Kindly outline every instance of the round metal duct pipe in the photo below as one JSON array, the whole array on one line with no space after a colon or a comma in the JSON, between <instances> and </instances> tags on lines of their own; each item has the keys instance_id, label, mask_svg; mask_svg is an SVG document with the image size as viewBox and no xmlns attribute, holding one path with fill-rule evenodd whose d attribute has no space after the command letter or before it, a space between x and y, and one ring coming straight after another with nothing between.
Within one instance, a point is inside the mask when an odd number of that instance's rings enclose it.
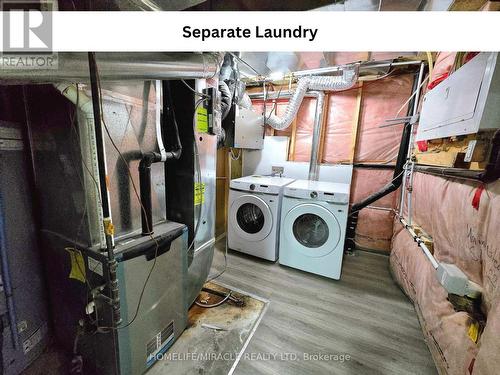
<instances>
[{"instance_id":1,"label":"round metal duct pipe","mask_svg":"<svg viewBox=\"0 0 500 375\"><path fill-rule=\"evenodd\" d=\"M325 93L322 91L318 91L317 96L312 140L309 173L309 180L319 180L319 147L321 132L323 122L324 114L323 108L324 110Z\"/></svg>"},{"instance_id":2,"label":"round metal duct pipe","mask_svg":"<svg viewBox=\"0 0 500 375\"><path fill-rule=\"evenodd\" d=\"M120 81L125 80L204 79L211 78L218 74L222 60L218 53L160 53L105 52L96 54L96 59L99 70L99 75L102 80ZM14 84L70 82L84 82L89 81L89 69L87 53L57 53L57 68L43 69L37 68L29 69L9 68L4 66L0 73L0 84Z\"/></svg>"}]
</instances>

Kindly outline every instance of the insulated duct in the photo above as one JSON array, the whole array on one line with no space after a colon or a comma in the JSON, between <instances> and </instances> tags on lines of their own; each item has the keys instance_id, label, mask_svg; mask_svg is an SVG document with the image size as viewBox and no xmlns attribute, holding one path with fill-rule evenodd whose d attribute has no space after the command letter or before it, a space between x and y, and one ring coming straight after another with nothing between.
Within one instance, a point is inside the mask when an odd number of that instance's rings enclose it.
<instances>
[{"instance_id":1,"label":"insulated duct","mask_svg":"<svg viewBox=\"0 0 500 375\"><path fill-rule=\"evenodd\" d=\"M218 53L144 53L104 52L95 54L97 64L99 68L99 79L104 80L112 80L119 81L124 80L183 79L206 79L214 77L218 73L222 59ZM54 58L54 65L48 68L22 69L15 67L10 68L4 64L0 76L0 84L20 84L66 82L89 82L88 57L86 53L64 53L60 52Z\"/></svg>"},{"instance_id":2,"label":"insulated duct","mask_svg":"<svg viewBox=\"0 0 500 375\"><path fill-rule=\"evenodd\" d=\"M226 82L224 81L220 81L218 87L221 94L221 113L222 111L221 119L224 120L227 116L228 115L231 108L232 100L232 94Z\"/></svg>"},{"instance_id":3,"label":"insulated duct","mask_svg":"<svg viewBox=\"0 0 500 375\"><path fill-rule=\"evenodd\" d=\"M341 75L335 76L313 76L300 78L298 82L297 87L287 107L284 115L280 118L275 115L271 115L265 120L266 124L277 130L282 130L288 128L297 114L301 104L308 90L327 91L340 91L348 89L354 86L358 77L359 65L357 64L348 68L344 68Z\"/></svg>"}]
</instances>

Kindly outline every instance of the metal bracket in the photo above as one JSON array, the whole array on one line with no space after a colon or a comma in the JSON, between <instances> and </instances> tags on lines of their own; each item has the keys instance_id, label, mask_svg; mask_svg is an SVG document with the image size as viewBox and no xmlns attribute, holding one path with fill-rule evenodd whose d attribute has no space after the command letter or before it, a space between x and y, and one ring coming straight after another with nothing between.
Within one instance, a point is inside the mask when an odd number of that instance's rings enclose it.
<instances>
[{"instance_id":1,"label":"metal bracket","mask_svg":"<svg viewBox=\"0 0 500 375\"><path fill-rule=\"evenodd\" d=\"M416 114L411 116L407 116L401 117L385 120L385 124L379 126L379 128L383 128L396 125L408 123L411 125L415 124L419 119L420 114L418 113Z\"/></svg>"}]
</instances>

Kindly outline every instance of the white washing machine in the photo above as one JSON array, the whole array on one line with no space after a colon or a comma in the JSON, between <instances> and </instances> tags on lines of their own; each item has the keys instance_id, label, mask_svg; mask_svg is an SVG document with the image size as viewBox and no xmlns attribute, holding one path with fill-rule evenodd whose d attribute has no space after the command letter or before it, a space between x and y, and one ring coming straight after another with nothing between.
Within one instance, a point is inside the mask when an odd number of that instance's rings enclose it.
<instances>
[{"instance_id":1,"label":"white washing machine","mask_svg":"<svg viewBox=\"0 0 500 375\"><path fill-rule=\"evenodd\" d=\"M279 227L283 187L295 181L293 179L281 177L253 176L230 180L228 223L228 248L272 261L276 261L278 257Z\"/></svg>"},{"instance_id":2,"label":"white washing machine","mask_svg":"<svg viewBox=\"0 0 500 375\"><path fill-rule=\"evenodd\" d=\"M287 266L335 279L340 279L347 220L350 189L350 184L302 180L298 180L284 188L283 194L279 256L279 263Z\"/></svg>"}]
</instances>

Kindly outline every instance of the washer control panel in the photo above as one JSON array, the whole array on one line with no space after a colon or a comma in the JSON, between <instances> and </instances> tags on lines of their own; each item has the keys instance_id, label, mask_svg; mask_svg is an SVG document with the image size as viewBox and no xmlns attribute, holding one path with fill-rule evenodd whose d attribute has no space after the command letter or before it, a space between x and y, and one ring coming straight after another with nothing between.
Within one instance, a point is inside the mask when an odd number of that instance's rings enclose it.
<instances>
[{"instance_id":1,"label":"washer control panel","mask_svg":"<svg viewBox=\"0 0 500 375\"><path fill-rule=\"evenodd\" d=\"M342 192L326 192L318 190L295 189L293 188L285 188L284 195L286 196L304 199L327 202L336 204L340 204L344 205L349 203L349 194Z\"/></svg>"}]
</instances>

